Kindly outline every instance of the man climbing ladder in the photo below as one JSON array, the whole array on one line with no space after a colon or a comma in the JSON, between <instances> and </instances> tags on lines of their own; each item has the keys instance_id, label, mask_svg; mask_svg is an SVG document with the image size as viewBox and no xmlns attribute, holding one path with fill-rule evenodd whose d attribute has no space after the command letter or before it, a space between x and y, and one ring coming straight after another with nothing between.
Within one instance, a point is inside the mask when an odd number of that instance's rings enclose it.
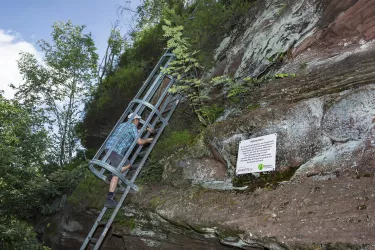
<instances>
[{"instance_id":1,"label":"man climbing ladder","mask_svg":"<svg viewBox=\"0 0 375 250\"><path fill-rule=\"evenodd\" d=\"M124 155L131 145L133 141L138 135L138 126L142 117L132 112L128 117L128 122L120 124L110 137L107 142L105 148L106 153L114 146L113 150L108 157L112 166L117 168L120 164ZM119 179L117 176L112 176L110 183L109 190L106 200L105 206L108 208L113 208L117 206L117 203L114 198L114 193L118 183ZM140 138L137 142L138 145L143 145L152 142L153 138L142 139ZM126 160L124 165L121 170L122 174L131 167L130 161ZM153 131L149 128L147 128L149 132Z\"/></svg>"},{"instance_id":2,"label":"man climbing ladder","mask_svg":"<svg viewBox=\"0 0 375 250\"><path fill-rule=\"evenodd\" d=\"M164 69L168 68L169 64L174 58L173 54L167 51L159 61L135 97L129 104L127 108L108 137L89 164L90 169L97 177L110 184L109 191L107 197L106 203L95 221L93 226L82 244L80 249L85 250L90 243L94 245L92 249L97 250L105 238L110 229L111 225L125 200L131 188L136 191L140 190L134 183L155 144L163 131L181 99L181 95L171 93L168 91L176 82L175 78L166 74ZM120 196L117 203L113 197L117 186L123 194ZM135 168L135 171L129 172L131 166ZM138 132L137 125L142 125ZM149 137L153 131L153 138ZM144 147L145 144L151 144L147 147ZM109 181L108 174L112 176ZM105 215L110 212L109 216ZM102 228L101 232L98 228Z\"/></svg>"}]
</instances>

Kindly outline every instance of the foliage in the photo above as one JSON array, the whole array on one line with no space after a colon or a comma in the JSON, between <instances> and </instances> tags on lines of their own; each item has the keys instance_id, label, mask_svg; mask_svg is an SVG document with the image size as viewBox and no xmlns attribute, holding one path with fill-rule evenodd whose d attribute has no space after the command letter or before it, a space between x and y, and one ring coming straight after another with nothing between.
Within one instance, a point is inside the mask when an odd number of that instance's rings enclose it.
<instances>
[{"instance_id":1,"label":"foliage","mask_svg":"<svg viewBox=\"0 0 375 250\"><path fill-rule=\"evenodd\" d=\"M260 107L260 105L258 104L249 104L247 107L247 109L251 111L252 110L254 110Z\"/></svg>"},{"instance_id":2,"label":"foliage","mask_svg":"<svg viewBox=\"0 0 375 250\"><path fill-rule=\"evenodd\" d=\"M156 24L160 23L163 17L163 10L167 8L168 9L173 9L179 13L183 12L184 5L184 1L178 0L142 0L141 5L137 7L138 21L137 27L141 30L145 29L144 28L152 26Z\"/></svg>"},{"instance_id":3,"label":"foliage","mask_svg":"<svg viewBox=\"0 0 375 250\"><path fill-rule=\"evenodd\" d=\"M293 176L298 167L292 167L282 172L276 172L278 171L270 172L263 172L259 173L259 177L257 177L253 174L246 174L237 176L232 179L233 186L238 187L248 186L247 190L251 192L258 188L264 188L273 189L277 187L280 182L287 181Z\"/></svg>"},{"instance_id":4,"label":"foliage","mask_svg":"<svg viewBox=\"0 0 375 250\"><path fill-rule=\"evenodd\" d=\"M2 218L0 221L0 249L25 250L48 250L49 248L41 245L36 238L36 234L33 228L25 222L17 220L13 218L6 220Z\"/></svg>"},{"instance_id":5,"label":"foliage","mask_svg":"<svg viewBox=\"0 0 375 250\"><path fill-rule=\"evenodd\" d=\"M24 81L17 89L16 98L29 107L42 107L49 120L50 129L53 135L52 152L54 156L50 160L57 159L56 162L61 166L68 162L72 159L76 146L77 136L75 131L75 127L80 118L81 113L80 106L90 93L91 84L92 80L96 78L97 72L97 61L98 57L95 51L96 49L90 33L83 33L85 26L75 26L69 21L65 23L60 22L54 23L52 35L53 45L43 40L39 41L40 49L45 55L43 62L39 62L35 56L29 53L21 53L21 57L18 63L19 69Z\"/></svg>"},{"instance_id":6,"label":"foliage","mask_svg":"<svg viewBox=\"0 0 375 250\"><path fill-rule=\"evenodd\" d=\"M241 98L249 93L249 88L246 86L242 84L238 83L231 85L228 93L227 98L233 102L238 102Z\"/></svg>"},{"instance_id":7,"label":"foliage","mask_svg":"<svg viewBox=\"0 0 375 250\"><path fill-rule=\"evenodd\" d=\"M295 78L296 76L296 74L294 73L289 74L287 73L277 73L279 74L276 74L273 76L277 79L289 77Z\"/></svg>"},{"instance_id":8,"label":"foliage","mask_svg":"<svg viewBox=\"0 0 375 250\"><path fill-rule=\"evenodd\" d=\"M48 139L47 132L43 126L45 119L42 115L40 110L32 107L26 107L15 101L10 101L4 98L0 95L0 152L0 167L4 166L22 168L22 167L26 168L35 167L43 163L46 159L45 151L48 146Z\"/></svg>"},{"instance_id":9,"label":"foliage","mask_svg":"<svg viewBox=\"0 0 375 250\"><path fill-rule=\"evenodd\" d=\"M48 139L47 134L43 126L44 119L37 109L21 106L18 102L6 100L0 94L0 149L1 153L0 158L0 217L5 217L15 215L21 217L27 217L29 213L39 205L41 201L41 197L37 195L44 185L44 179L40 177L39 167L45 160L45 152L48 145Z\"/></svg>"},{"instance_id":10,"label":"foliage","mask_svg":"<svg viewBox=\"0 0 375 250\"><path fill-rule=\"evenodd\" d=\"M215 50L226 34L232 31L233 29L246 14L251 6L253 1L239 0L233 0L229 1L223 0L197 0L191 5L186 5L185 9L185 13L181 14L177 12L175 16L165 13L165 18L171 20L184 27L184 36L188 38L193 48L200 51L198 58L199 62L207 68L213 67L213 55Z\"/></svg>"},{"instance_id":11,"label":"foliage","mask_svg":"<svg viewBox=\"0 0 375 250\"><path fill-rule=\"evenodd\" d=\"M200 108L199 112L201 113L204 118L205 116L205 120L207 123L207 125L212 124L218 119L223 112L224 111L224 107L222 107L217 104L215 104L208 106L204 106Z\"/></svg>"},{"instance_id":12,"label":"foliage","mask_svg":"<svg viewBox=\"0 0 375 250\"><path fill-rule=\"evenodd\" d=\"M191 145L194 139L194 135L192 134L187 130L182 130L184 131L173 131L169 136L161 138L155 146L152 152L151 153L151 161L157 161L167 155L168 155L172 154L180 149L185 147Z\"/></svg>"},{"instance_id":13,"label":"foliage","mask_svg":"<svg viewBox=\"0 0 375 250\"><path fill-rule=\"evenodd\" d=\"M153 68L163 51L165 44L165 40L162 35L161 25L156 25L137 33L133 34L133 44L127 44L124 51L120 57L118 63L111 74L105 77L102 82L98 84L89 102L86 103L85 110L85 116L83 121L79 126L80 137L83 144L90 149L95 149L99 147L110 130L124 111L127 105L132 99L139 89L149 73Z\"/></svg>"},{"instance_id":14,"label":"foliage","mask_svg":"<svg viewBox=\"0 0 375 250\"><path fill-rule=\"evenodd\" d=\"M103 206L105 199L105 195L108 190L108 185L104 182L95 176L86 168L83 172L83 176L71 195L68 197L68 201L77 207L85 208L90 207L101 209Z\"/></svg>"},{"instance_id":15,"label":"foliage","mask_svg":"<svg viewBox=\"0 0 375 250\"><path fill-rule=\"evenodd\" d=\"M139 177L136 182L138 184L147 184L160 183L162 180L163 173L164 171L164 167L163 165L156 162L157 163L153 162L155 163L151 163L145 168L143 168L141 173Z\"/></svg>"},{"instance_id":16,"label":"foliage","mask_svg":"<svg viewBox=\"0 0 375 250\"><path fill-rule=\"evenodd\" d=\"M118 62L120 56L126 46L126 43L123 37L121 36L120 29L118 26L118 22L117 21L112 29L111 29L109 37L107 41L107 46L105 54L99 66L98 79L98 84L100 84L106 76L108 76L113 73L116 66Z\"/></svg>"},{"instance_id":17,"label":"foliage","mask_svg":"<svg viewBox=\"0 0 375 250\"><path fill-rule=\"evenodd\" d=\"M164 166L158 162L161 159L172 154L177 152L185 147L191 145L194 139L194 135L186 129L182 131L173 131L167 136L161 137L151 153L150 159L150 163L148 167L142 170L141 174L137 181L141 184L146 183L151 184L149 183L161 182L163 173L164 169Z\"/></svg>"},{"instance_id":18,"label":"foliage","mask_svg":"<svg viewBox=\"0 0 375 250\"><path fill-rule=\"evenodd\" d=\"M233 78L232 78L228 76L225 75L221 76L215 77L211 79L211 84L214 86L222 85L223 86L228 86L232 85L234 81Z\"/></svg>"},{"instance_id":19,"label":"foliage","mask_svg":"<svg viewBox=\"0 0 375 250\"><path fill-rule=\"evenodd\" d=\"M166 25L163 26L164 34L165 37L169 38L167 42L167 46L175 56L175 59L170 63L168 68L164 70L168 74L173 76L177 79L178 83L170 89L170 92L175 93L180 93L186 95L194 112L196 113L200 122L205 125L209 124L201 109L208 97L201 93L205 84L200 78L200 73L203 69L196 57L198 51L193 51L189 42L186 38L182 37L183 25L174 26L169 20L165 20Z\"/></svg>"},{"instance_id":20,"label":"foliage","mask_svg":"<svg viewBox=\"0 0 375 250\"><path fill-rule=\"evenodd\" d=\"M44 125L45 118L39 109L25 105L13 100L6 100L0 94L0 149L2 153L0 155L0 249L45 249L37 242L33 228L23 221L34 217L38 214L48 211L50 213L57 210L48 205L63 194L71 191L79 180L80 176L80 168L75 167L72 171L62 169L56 170L51 164L50 167L55 171L44 171L45 164L48 159L46 151L49 145L49 140Z\"/></svg>"}]
</instances>

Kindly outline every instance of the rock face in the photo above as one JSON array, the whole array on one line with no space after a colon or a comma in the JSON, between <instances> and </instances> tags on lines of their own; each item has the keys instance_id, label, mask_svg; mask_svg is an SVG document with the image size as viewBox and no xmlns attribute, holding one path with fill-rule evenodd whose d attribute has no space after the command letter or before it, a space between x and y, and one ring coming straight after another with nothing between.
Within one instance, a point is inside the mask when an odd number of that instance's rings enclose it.
<instances>
[{"instance_id":1,"label":"rock face","mask_svg":"<svg viewBox=\"0 0 375 250\"><path fill-rule=\"evenodd\" d=\"M230 110L224 119L208 127L195 145L160 161L164 168L163 183L156 187L145 187L141 193L134 196L122 212L127 226L114 226L113 232L103 249L225 249L230 246L245 249L375 249L375 101L375 0L266 0L256 2L249 13L249 18L223 40L215 55L216 67L212 69L212 75L233 74L238 79L247 76L255 77L269 73L294 73L296 77L273 80L255 89L243 102L258 105L257 109ZM243 184L234 176L239 141L273 133L278 133L276 172L268 177L264 175L250 176ZM81 240L90 229L93 219L86 227L83 219L63 216L58 219L60 235L49 237L57 249L69 248ZM235 186L246 186L251 182L264 183L254 190L237 191Z\"/></svg>"},{"instance_id":2,"label":"rock face","mask_svg":"<svg viewBox=\"0 0 375 250\"><path fill-rule=\"evenodd\" d=\"M212 70L214 75L234 73L237 78L248 76L256 77L268 70L281 59L289 58L294 61L297 56L304 58L307 63L314 59L320 61L325 57L330 58L337 53L341 54L352 51L375 39L375 11L374 2L370 0L348 0L344 1L338 0L329 1L321 0L307 0L273 1L269 0L258 3L253 7L246 22L223 41L216 53L217 67Z\"/></svg>"},{"instance_id":3,"label":"rock face","mask_svg":"<svg viewBox=\"0 0 375 250\"><path fill-rule=\"evenodd\" d=\"M185 155L178 154L167 161L165 179L176 188L182 183L172 181L171 176L194 177L193 173L214 171L220 163L225 165L228 174L226 180L211 174L210 179L194 178L202 185L216 181L228 184L228 180L235 179L234 175L239 141L273 133L278 133L276 173L272 177L258 176L248 177L255 183L262 178L275 189L261 188L251 193L242 193L206 191L192 194L183 188L167 193L168 199L157 207L156 211L172 221L178 219L194 227L212 227L220 236L222 231L233 230L229 237L221 237L221 243L232 242L232 246L274 249L375 249L375 213L373 205L375 194L371 187L374 183L375 163L375 41L375 2L363 0L355 1L261 1L255 5L245 23L223 40L216 54L217 65L212 71L213 75L234 73L235 77L258 76L267 73L294 73L297 77L274 80L253 90L245 101L249 104L259 104L259 108L249 111L243 109L227 116L219 122L208 127L195 149L187 149ZM282 180L275 178L286 173L292 173L292 177ZM138 205L146 204L144 198L138 197ZM189 162L193 164L183 164L183 172L178 162Z\"/></svg>"},{"instance_id":4,"label":"rock face","mask_svg":"<svg viewBox=\"0 0 375 250\"><path fill-rule=\"evenodd\" d=\"M121 209L100 249L106 250L135 249L133 250L146 249L180 249L184 250L193 249L201 249L224 250L230 248L221 244L214 232L209 230L205 231L198 231L186 224L166 220L157 213L141 209L132 205L128 205ZM37 227L44 236L44 242L54 250L71 249L79 249L97 216L99 212L92 209L88 211L75 211L68 205L52 218L41 221Z\"/></svg>"}]
</instances>

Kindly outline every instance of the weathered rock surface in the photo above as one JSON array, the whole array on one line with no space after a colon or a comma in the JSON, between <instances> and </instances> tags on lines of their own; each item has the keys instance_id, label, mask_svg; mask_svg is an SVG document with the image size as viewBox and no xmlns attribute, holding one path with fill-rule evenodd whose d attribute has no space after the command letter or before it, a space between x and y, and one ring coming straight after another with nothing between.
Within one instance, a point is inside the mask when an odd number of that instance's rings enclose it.
<instances>
[{"instance_id":1,"label":"weathered rock surface","mask_svg":"<svg viewBox=\"0 0 375 250\"><path fill-rule=\"evenodd\" d=\"M375 225L375 193L373 188L375 177L363 177L359 178L342 175L337 177L329 179L310 178L302 182L285 182L275 190L259 189L252 193L224 192L203 190L198 188L188 190L178 189L164 189L158 192L147 190L133 200L135 205L149 207L148 201L157 194L160 201L155 211L170 221L175 221L182 224L187 224L196 229L205 228L210 228L224 240L230 237L237 237L237 243L242 242L243 246L256 247L260 249L328 249L328 244L342 244L341 249L374 249Z\"/></svg>"},{"instance_id":2,"label":"weathered rock surface","mask_svg":"<svg viewBox=\"0 0 375 250\"><path fill-rule=\"evenodd\" d=\"M259 189L250 194L207 191L191 193L185 189L166 193L167 198L156 210L170 220L179 220L194 227L212 227L219 235L222 230L233 230L229 241L242 248L255 247L270 249L328 249L330 245L338 249L375 249L375 231L373 201L374 194L371 187L374 183L375 165L375 82L374 1L349 1L290 1L286 3L286 10L280 11L281 1L263 1L252 9L253 18L246 21L246 32L235 31L223 41L216 54L217 66L213 71L213 75L234 73L238 77L259 75L265 72L296 73L296 77L272 81L256 89L245 101L250 104L260 104L260 108L250 111L237 112L207 128L202 139L205 149L196 157L189 153L172 157L168 164L169 175L180 174L178 161L193 162L208 157L225 164L230 178L234 174L239 141L273 133L278 134L276 172L282 173L297 169L290 181L279 183L275 190ZM200 163L200 171L210 172L211 165ZM185 165L184 173L195 171L197 166ZM283 55L282 62L275 60L283 52L288 52ZM143 198L139 197L138 203L147 205ZM170 182L175 188L178 183Z\"/></svg>"},{"instance_id":3,"label":"weathered rock surface","mask_svg":"<svg viewBox=\"0 0 375 250\"><path fill-rule=\"evenodd\" d=\"M168 221L156 213L148 210L144 210L131 204L121 209L100 249L107 250L132 249L136 250L143 249L181 249L185 250L192 249L199 249L203 250L207 249L218 250L230 249L227 246L220 244L220 241L213 231L197 231L186 224L180 224ZM84 211L73 211L69 205L52 218L47 218L38 224L39 233L44 234L44 242L54 250L71 249L79 249L82 243L98 215L99 211L94 210ZM156 204L161 201L157 200ZM95 234L94 237L99 237Z\"/></svg>"}]
</instances>

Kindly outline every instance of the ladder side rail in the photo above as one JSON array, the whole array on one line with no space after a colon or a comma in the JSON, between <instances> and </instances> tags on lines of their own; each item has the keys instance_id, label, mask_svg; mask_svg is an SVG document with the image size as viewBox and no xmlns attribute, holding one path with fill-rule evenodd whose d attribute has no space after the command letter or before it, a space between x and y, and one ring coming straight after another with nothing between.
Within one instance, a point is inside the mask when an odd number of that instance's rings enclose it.
<instances>
[{"instance_id":1,"label":"ladder side rail","mask_svg":"<svg viewBox=\"0 0 375 250\"><path fill-rule=\"evenodd\" d=\"M97 241L95 245L94 250L98 250L108 231L112 223L123 203L126 197L129 192L130 188L130 186L127 186L118 203L118 204L112 213L112 214L105 227Z\"/></svg>"},{"instance_id":2,"label":"ladder side rail","mask_svg":"<svg viewBox=\"0 0 375 250\"><path fill-rule=\"evenodd\" d=\"M116 207L106 225L105 228L98 239L95 245L94 250L98 250L108 231L112 223L123 203L130 189L130 186L127 186ZM162 126L156 135L153 141L143 157L142 158L141 163L140 161L139 166L130 181L131 182L133 183L138 176L141 170L149 155L159 138L167 124L167 122L163 122ZM178 104L178 102L175 102L172 109L169 114L168 119L169 119L171 115L174 111Z\"/></svg>"},{"instance_id":3,"label":"ladder side rail","mask_svg":"<svg viewBox=\"0 0 375 250\"><path fill-rule=\"evenodd\" d=\"M142 134L146 129L149 124L150 121L152 116L155 114L155 110L154 109L147 119L143 125L140 131L137 136L133 141L131 145L128 149L125 155L117 168L118 171L120 171L126 160L127 159L128 159L135 146L136 145L138 140L141 136Z\"/></svg>"},{"instance_id":4,"label":"ladder side rail","mask_svg":"<svg viewBox=\"0 0 375 250\"><path fill-rule=\"evenodd\" d=\"M104 148L103 148L107 142L109 138L115 129L123 122L126 117L127 113L129 113L129 111L134 104L133 105L129 105L109 134L104 142L93 158L98 159L101 154L104 150ZM138 99L149 83L156 72L160 67L163 61L166 57L167 52L166 52L159 61L147 79L142 86L142 87L138 92L134 99ZM106 161L109 155L112 151L113 150L109 150L108 154L106 154L102 161ZM171 55L167 62L169 62L173 56ZM113 144L116 145L118 141L117 142Z\"/></svg>"},{"instance_id":5,"label":"ladder side rail","mask_svg":"<svg viewBox=\"0 0 375 250\"><path fill-rule=\"evenodd\" d=\"M143 146L144 145L140 145L130 160L131 164L133 164L139 153L142 150ZM163 121L158 117L156 117L155 121L150 125L154 128L156 124L160 121ZM164 110L168 103L169 102L165 102L162 107L160 111L161 113ZM150 134L148 131L145 137L147 138L151 135ZM170 94L167 98L167 100L169 100L171 99L171 95ZM125 176L129 170L125 173L124 172ZM164 98L165 97L161 98L164 99ZM157 103L156 105L158 105Z\"/></svg>"},{"instance_id":6,"label":"ladder side rail","mask_svg":"<svg viewBox=\"0 0 375 250\"><path fill-rule=\"evenodd\" d=\"M136 177L139 173L140 172L143 165L147 159L151 151L158 140L158 139L166 126L167 125L170 118L178 104L180 99L181 99L181 95L179 95L179 97L172 106L172 107L167 116L167 118L163 123L157 134L155 136L151 144L143 156L138 168L137 167L136 173L135 173L130 181L133 182L135 181ZM164 109L168 106L168 102L164 103L162 108ZM132 158L133 162L137 156L136 153L134 159ZM142 144L137 150L142 148ZM127 174L128 170L127 171L123 174ZM157 122L156 120L155 123Z\"/></svg>"},{"instance_id":7,"label":"ladder side rail","mask_svg":"<svg viewBox=\"0 0 375 250\"><path fill-rule=\"evenodd\" d=\"M144 90L145 90L146 86L148 85L152 78L160 67L163 61L166 57L171 56L169 52L168 54L168 49L160 59L145 81L141 88L136 95L135 98L139 98Z\"/></svg>"},{"instance_id":8,"label":"ladder side rail","mask_svg":"<svg viewBox=\"0 0 375 250\"><path fill-rule=\"evenodd\" d=\"M133 182L134 182L141 170L148 157L148 156L162 133L167 124L167 122L163 123L160 129L156 135L155 136L150 146L147 150L145 154L142 158L141 163L140 161L139 166L136 170L130 181ZM174 108L172 109L170 114L169 117L174 111L177 106L178 103L177 102L174 104Z\"/></svg>"},{"instance_id":9,"label":"ladder side rail","mask_svg":"<svg viewBox=\"0 0 375 250\"><path fill-rule=\"evenodd\" d=\"M161 82L157 84L156 83L153 87L152 85L152 90L148 91L145 96L144 98L146 102L147 101L151 100L153 94L155 93L159 86ZM164 65L165 66L161 66L164 68L168 68L168 67L170 63L174 58L172 57L170 57ZM161 73L160 71L158 78L160 78L166 76L166 75L161 69ZM154 83L156 82L155 80Z\"/></svg>"},{"instance_id":10,"label":"ladder side rail","mask_svg":"<svg viewBox=\"0 0 375 250\"><path fill-rule=\"evenodd\" d=\"M162 83L162 81L166 75L165 73L161 72L160 73L157 79L154 81L155 85L151 88L150 89L143 99L147 102L151 102L150 101ZM171 57L170 57L163 67L166 68L168 68L169 64L174 58L173 56ZM144 106L141 110L141 114L144 110Z\"/></svg>"},{"instance_id":11,"label":"ladder side rail","mask_svg":"<svg viewBox=\"0 0 375 250\"><path fill-rule=\"evenodd\" d=\"M170 118L177 106L181 97L181 95L173 105L172 109L171 109L166 118L166 122L163 122L158 132L155 136L153 141L143 157L135 173L129 182L133 183L139 174L150 153L155 145L167 124ZM130 189L130 186L127 186L118 204L112 214L103 231L97 241L94 248L96 250L98 250L108 231L112 223L123 203ZM96 229L99 221L100 221L104 213L106 208L103 208L102 212L103 214L99 216L89 234L81 248L81 250L85 249L89 241L89 238L92 236ZM168 102L166 102L163 106L163 108L167 108ZM151 116L151 114L149 118L153 116Z\"/></svg>"},{"instance_id":12,"label":"ladder side rail","mask_svg":"<svg viewBox=\"0 0 375 250\"><path fill-rule=\"evenodd\" d=\"M149 96L150 96L150 94L154 92L156 87L157 90L157 85L158 87L161 83L163 79L164 75L164 73L160 71L159 73L153 82L145 95L142 99L143 100L147 101Z\"/></svg>"},{"instance_id":13,"label":"ladder side rail","mask_svg":"<svg viewBox=\"0 0 375 250\"><path fill-rule=\"evenodd\" d=\"M98 226L98 221L102 221L101 220L107 210L107 207L103 207L103 208L101 212L97 218L94 224L86 238L80 249L80 250L84 250L88 244L89 242L89 238L91 238L95 232Z\"/></svg>"},{"instance_id":14,"label":"ladder side rail","mask_svg":"<svg viewBox=\"0 0 375 250\"><path fill-rule=\"evenodd\" d=\"M159 98L158 102L155 105L155 106L158 110L159 107L162 103L165 97L169 92L168 91L175 82L175 78L172 78L167 86L160 97ZM160 112L161 114L161 109Z\"/></svg>"},{"instance_id":15,"label":"ladder side rail","mask_svg":"<svg viewBox=\"0 0 375 250\"><path fill-rule=\"evenodd\" d=\"M165 102L163 103L162 102L167 94L168 94L168 90L173 83L174 79L173 79L169 85L164 91L161 97L156 105L157 107L162 104L163 104L161 108L160 111L161 115L163 112L167 107L170 103L169 102L173 97L173 95L168 95ZM142 150L143 146L144 145L140 145L130 160L131 164L133 164L133 163L141 150ZM152 126L154 128L159 119L164 123L168 124L169 118L164 120L161 120L158 116L153 123ZM149 131L146 135L146 139L150 135ZM180 99L178 98L177 98L175 99ZM127 173L126 171L125 175ZM129 171L128 169L127 171Z\"/></svg>"},{"instance_id":16,"label":"ladder side rail","mask_svg":"<svg viewBox=\"0 0 375 250\"><path fill-rule=\"evenodd\" d=\"M182 97L183 96L179 94L178 96L180 97L178 98L177 99L170 110L165 119L168 120L169 120L177 107L177 106L179 103Z\"/></svg>"}]
</instances>

